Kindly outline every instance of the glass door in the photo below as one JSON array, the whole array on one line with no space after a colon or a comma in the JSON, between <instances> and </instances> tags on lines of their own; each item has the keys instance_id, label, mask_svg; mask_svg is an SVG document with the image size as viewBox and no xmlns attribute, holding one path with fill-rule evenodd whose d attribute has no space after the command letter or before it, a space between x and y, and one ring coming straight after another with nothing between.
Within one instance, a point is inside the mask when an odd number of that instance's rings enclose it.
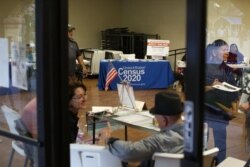
<instances>
[{"instance_id":1,"label":"glass door","mask_svg":"<svg viewBox=\"0 0 250 167\"><path fill-rule=\"evenodd\" d=\"M62 96L67 91L67 64L68 60L67 53L67 1L63 0L25 0L23 1L13 0L1 2L0 9L0 66L1 70L0 87L0 99L1 103L0 114L0 131L1 157L1 166L5 166L12 164L12 166L22 166L26 163L36 166L69 166L69 144L67 136L68 130L68 118L66 110L68 101L66 96Z\"/></svg>"},{"instance_id":2,"label":"glass door","mask_svg":"<svg viewBox=\"0 0 250 167\"><path fill-rule=\"evenodd\" d=\"M36 141L38 133L37 128L37 115L36 117L37 109L36 105L37 89L37 72L36 55L35 16L35 4L33 0L19 1L12 0L10 1L1 2L1 7L0 41L0 58L1 68L0 91L0 99L1 103L0 110L0 127L2 132L8 134L7 137L0 137L2 151L1 161L3 166L11 165L16 167L20 164L31 163L37 162L37 148L36 146L38 142ZM29 137L31 140L27 138L25 143L16 139L21 136ZM7 138L9 134L11 138ZM25 156L29 153L30 156Z\"/></svg>"}]
</instances>

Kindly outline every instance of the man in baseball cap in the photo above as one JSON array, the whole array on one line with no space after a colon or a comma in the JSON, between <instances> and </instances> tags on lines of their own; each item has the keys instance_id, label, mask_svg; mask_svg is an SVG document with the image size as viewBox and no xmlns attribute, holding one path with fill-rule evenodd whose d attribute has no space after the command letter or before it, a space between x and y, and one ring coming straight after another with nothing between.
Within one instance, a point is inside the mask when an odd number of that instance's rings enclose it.
<instances>
[{"instance_id":1,"label":"man in baseball cap","mask_svg":"<svg viewBox=\"0 0 250 167\"><path fill-rule=\"evenodd\" d=\"M73 32L77 29L70 24L68 24L68 47L69 65L69 69L68 73L69 83L73 83L77 81L82 81L83 77L75 74L83 74L87 72L86 68L84 64L82 52L80 50L78 44L73 38L74 33ZM78 64L76 64L76 59L77 61Z\"/></svg>"},{"instance_id":2,"label":"man in baseball cap","mask_svg":"<svg viewBox=\"0 0 250 167\"><path fill-rule=\"evenodd\" d=\"M70 32L76 29L75 27L74 27L70 24L68 24L68 31Z\"/></svg>"}]
</instances>

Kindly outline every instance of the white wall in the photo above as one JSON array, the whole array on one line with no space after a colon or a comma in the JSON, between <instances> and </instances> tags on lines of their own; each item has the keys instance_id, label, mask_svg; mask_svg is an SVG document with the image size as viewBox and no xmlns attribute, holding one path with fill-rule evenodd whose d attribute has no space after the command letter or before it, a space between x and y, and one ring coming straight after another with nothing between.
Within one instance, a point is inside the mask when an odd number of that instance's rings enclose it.
<instances>
[{"instance_id":1,"label":"white wall","mask_svg":"<svg viewBox=\"0 0 250 167\"><path fill-rule=\"evenodd\" d=\"M159 34L162 39L167 39L171 40L170 49L185 47L185 40L186 32L185 34L186 22L186 0L104 0L106 1L98 0L93 0L89 1L85 0L69 0L69 21L72 25L76 26L77 30L75 33L75 38L78 42L81 48L85 48L89 47L96 48L100 48L101 39L101 35L100 31L107 28L122 27L128 27L130 31L141 33L155 34Z\"/></svg>"},{"instance_id":2,"label":"white wall","mask_svg":"<svg viewBox=\"0 0 250 167\"><path fill-rule=\"evenodd\" d=\"M161 39L166 39L170 40L170 49L175 49L185 47L186 31L186 0L122 0L122 11L123 9L122 18L122 22L123 26L128 26L131 31L146 33L153 34L159 34Z\"/></svg>"},{"instance_id":3,"label":"white wall","mask_svg":"<svg viewBox=\"0 0 250 167\"><path fill-rule=\"evenodd\" d=\"M229 1L229 0L212 1L210 0L208 4L207 31L207 43L211 43L217 39L222 39L226 41L229 45L233 43L237 44L240 51L245 57L250 57L250 24L249 20L250 14L249 12L250 2L249 0L239 0L241 1L233 0Z\"/></svg>"},{"instance_id":4,"label":"white wall","mask_svg":"<svg viewBox=\"0 0 250 167\"><path fill-rule=\"evenodd\" d=\"M121 23L121 0L69 0L69 23L76 27L75 35L75 39L78 43L80 48L100 48L101 42L101 30L104 30L108 28L115 27L119 27Z\"/></svg>"}]
</instances>

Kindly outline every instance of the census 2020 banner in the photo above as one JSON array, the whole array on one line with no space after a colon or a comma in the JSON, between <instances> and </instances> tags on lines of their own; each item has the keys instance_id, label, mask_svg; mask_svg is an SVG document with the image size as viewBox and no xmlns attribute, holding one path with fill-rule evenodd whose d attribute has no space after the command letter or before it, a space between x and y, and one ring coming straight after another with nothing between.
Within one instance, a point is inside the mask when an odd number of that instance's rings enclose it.
<instances>
[{"instance_id":1,"label":"census 2020 banner","mask_svg":"<svg viewBox=\"0 0 250 167\"><path fill-rule=\"evenodd\" d=\"M130 82L141 82L141 81L143 77L144 74L145 76L145 69L146 67L142 65L143 66L123 66L119 68L118 69L118 74L122 79L122 80ZM141 84L143 84L142 82Z\"/></svg>"}]
</instances>

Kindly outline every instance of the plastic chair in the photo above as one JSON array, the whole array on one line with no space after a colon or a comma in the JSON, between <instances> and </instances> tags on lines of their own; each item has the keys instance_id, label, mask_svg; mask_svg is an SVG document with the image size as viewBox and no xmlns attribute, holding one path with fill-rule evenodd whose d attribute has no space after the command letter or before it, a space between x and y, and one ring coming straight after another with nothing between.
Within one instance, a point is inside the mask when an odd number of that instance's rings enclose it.
<instances>
[{"instance_id":1,"label":"plastic chair","mask_svg":"<svg viewBox=\"0 0 250 167\"><path fill-rule=\"evenodd\" d=\"M122 163L120 159L117 157L111 154L107 148L105 148L105 146L92 145L84 144L70 144L70 161L71 167L122 167Z\"/></svg>"},{"instance_id":2,"label":"plastic chair","mask_svg":"<svg viewBox=\"0 0 250 167\"><path fill-rule=\"evenodd\" d=\"M165 153L154 153L153 158L151 159L155 160L155 162L154 167L179 167L180 165L180 160L184 158L184 154ZM216 147L213 148L203 152L204 162L205 165L213 166L213 157L218 153L219 149Z\"/></svg>"},{"instance_id":3,"label":"plastic chair","mask_svg":"<svg viewBox=\"0 0 250 167\"><path fill-rule=\"evenodd\" d=\"M16 120L21 118L20 114L13 110L7 106L6 105L2 105L1 107L1 111L2 111L7 122L9 129L11 133L19 135L19 134L15 128L15 120ZM25 162L24 166L26 167L28 164L28 159L25 154L24 150L23 143L18 141L13 140L12 143L12 149L10 154L8 163L8 167L11 167L12 162L15 151L16 152L25 157Z\"/></svg>"},{"instance_id":4,"label":"plastic chair","mask_svg":"<svg viewBox=\"0 0 250 167\"><path fill-rule=\"evenodd\" d=\"M226 159L219 164L218 165L217 167L237 167L241 166L241 167L245 166L243 167L247 166L245 167L249 166L249 163L245 161L232 157L227 157Z\"/></svg>"}]
</instances>

